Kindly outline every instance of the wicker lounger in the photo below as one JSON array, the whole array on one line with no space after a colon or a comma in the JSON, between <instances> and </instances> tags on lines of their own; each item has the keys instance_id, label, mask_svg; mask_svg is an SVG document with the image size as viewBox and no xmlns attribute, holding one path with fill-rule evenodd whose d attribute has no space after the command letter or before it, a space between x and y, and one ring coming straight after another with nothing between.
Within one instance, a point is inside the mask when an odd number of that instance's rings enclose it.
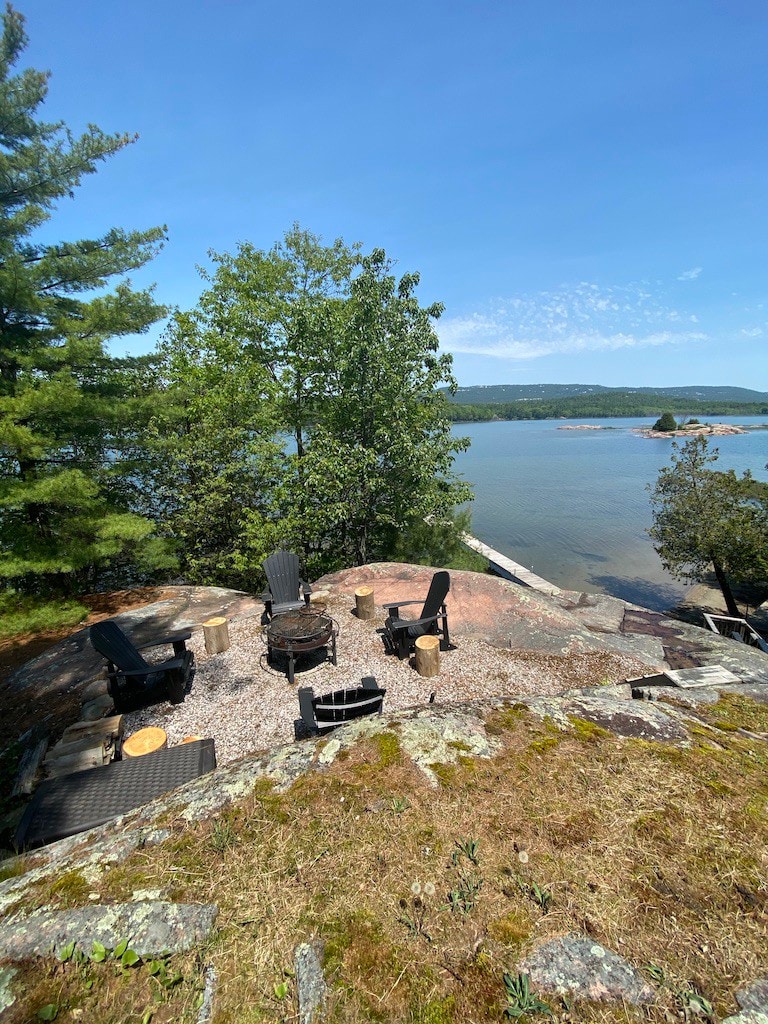
<instances>
[{"instance_id":1,"label":"wicker lounger","mask_svg":"<svg viewBox=\"0 0 768 1024\"><path fill-rule=\"evenodd\" d=\"M48 781L39 786L27 808L16 832L15 844L17 851L50 843L97 826L141 806L216 767L214 739L203 739Z\"/></svg>"}]
</instances>

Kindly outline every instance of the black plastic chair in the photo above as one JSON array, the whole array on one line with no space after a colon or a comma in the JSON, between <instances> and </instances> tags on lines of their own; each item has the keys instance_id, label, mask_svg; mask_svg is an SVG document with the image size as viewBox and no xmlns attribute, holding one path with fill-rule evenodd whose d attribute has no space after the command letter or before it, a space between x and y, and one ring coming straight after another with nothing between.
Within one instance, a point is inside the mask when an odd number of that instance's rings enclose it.
<instances>
[{"instance_id":1,"label":"black plastic chair","mask_svg":"<svg viewBox=\"0 0 768 1024\"><path fill-rule=\"evenodd\" d=\"M385 622L385 641L401 660L407 658L417 639L428 634L441 636L440 645L442 651L450 649L450 641L445 600L450 588L450 574L446 571L438 571L433 576L427 597L420 614L417 619L408 619L400 618L399 611L404 606L418 604L418 599L383 605L390 614Z\"/></svg>"},{"instance_id":2,"label":"black plastic chair","mask_svg":"<svg viewBox=\"0 0 768 1024\"><path fill-rule=\"evenodd\" d=\"M277 551L268 557L262 565L267 577L268 589L260 597L265 602L267 619L282 612L300 609L310 603L311 587L300 578L299 558L295 554L285 551Z\"/></svg>"},{"instance_id":3,"label":"black plastic chair","mask_svg":"<svg viewBox=\"0 0 768 1024\"><path fill-rule=\"evenodd\" d=\"M361 717L381 712L386 689L377 687L375 676L363 677L361 687L347 690L339 690L315 698L312 687L302 687L298 689L299 708L302 719L296 725L302 727L305 734L314 735L323 734L340 725Z\"/></svg>"},{"instance_id":4,"label":"black plastic chair","mask_svg":"<svg viewBox=\"0 0 768 1024\"><path fill-rule=\"evenodd\" d=\"M136 646L114 621L106 620L90 626L90 639L93 646L108 662L108 688L117 712L134 710L144 702L148 691L167 691L168 697L172 703L181 703L184 699L189 678L194 665L194 653L186 649L186 642L191 636L191 631L182 632ZM148 663L139 651L164 644L173 644L174 658L158 664Z\"/></svg>"}]
</instances>

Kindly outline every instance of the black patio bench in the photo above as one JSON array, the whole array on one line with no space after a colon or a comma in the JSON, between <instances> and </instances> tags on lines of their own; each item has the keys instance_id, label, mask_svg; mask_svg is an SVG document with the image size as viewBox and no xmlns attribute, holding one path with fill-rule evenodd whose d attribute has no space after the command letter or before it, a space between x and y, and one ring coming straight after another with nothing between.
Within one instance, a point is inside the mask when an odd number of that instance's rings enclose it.
<instances>
[{"instance_id":1,"label":"black patio bench","mask_svg":"<svg viewBox=\"0 0 768 1024\"><path fill-rule=\"evenodd\" d=\"M149 802L162 795L216 768L214 739L202 739L54 779L40 783L17 828L14 844L18 851L45 845L103 824Z\"/></svg>"}]
</instances>

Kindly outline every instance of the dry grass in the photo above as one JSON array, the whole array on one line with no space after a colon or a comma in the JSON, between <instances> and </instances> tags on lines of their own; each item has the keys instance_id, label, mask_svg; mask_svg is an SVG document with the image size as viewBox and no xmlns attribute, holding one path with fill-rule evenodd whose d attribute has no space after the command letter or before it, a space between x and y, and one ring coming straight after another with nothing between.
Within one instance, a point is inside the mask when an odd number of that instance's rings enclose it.
<instances>
[{"instance_id":1,"label":"dry grass","mask_svg":"<svg viewBox=\"0 0 768 1024\"><path fill-rule=\"evenodd\" d=\"M106 902L129 898L135 889L160 889L168 899L219 904L218 930L209 947L174 961L185 980L163 991L142 966L125 974L111 964L89 965L86 989L83 968L73 964L33 968L26 996L9 1011L8 1021L28 1021L45 1002L60 1004L59 1020L138 1021L152 1007L152 1022L195 1020L203 967L212 963L219 976L216 1023L296 1020L293 950L301 940L320 939L331 993L328 1020L339 1022L379 1021L442 1024L500 1021L505 1005L503 978L537 942L575 930L622 954L638 968L661 968L666 979L657 1005L642 1011L623 1007L571 1006L550 998L556 1021L591 1022L680 1020L686 992L700 992L720 1016L734 1011L733 990L768 971L766 868L768 864L768 745L729 729L702 727L687 750L638 741L621 741L582 721L564 734L516 709L495 714L488 727L503 740L503 751L491 761L463 757L459 766L440 770L441 785L435 790L400 752L395 733L388 732L355 748L323 773L304 776L283 796L265 787L211 821L175 825L173 835L162 847L139 852L91 888ZM708 709L708 720L754 730L762 711L750 702L730 700ZM83 898L79 881L40 892L38 902L66 906ZM477 842L477 865L466 855L468 839ZM288 994L281 998L274 986L287 981Z\"/></svg>"}]
</instances>

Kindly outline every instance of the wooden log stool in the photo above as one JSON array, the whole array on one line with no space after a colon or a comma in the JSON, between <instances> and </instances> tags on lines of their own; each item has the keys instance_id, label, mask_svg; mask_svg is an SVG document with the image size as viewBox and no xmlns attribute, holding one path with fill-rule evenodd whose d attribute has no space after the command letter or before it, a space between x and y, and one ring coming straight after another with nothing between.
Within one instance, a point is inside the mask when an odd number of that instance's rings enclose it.
<instances>
[{"instance_id":1,"label":"wooden log stool","mask_svg":"<svg viewBox=\"0 0 768 1024\"><path fill-rule=\"evenodd\" d=\"M230 644L227 619L220 616L211 618L203 623L204 638L206 653L210 656L229 650Z\"/></svg>"},{"instance_id":2,"label":"wooden log stool","mask_svg":"<svg viewBox=\"0 0 768 1024\"><path fill-rule=\"evenodd\" d=\"M423 677L430 677L438 675L440 671L440 637L432 635L424 635L415 640L415 666L419 675Z\"/></svg>"},{"instance_id":3,"label":"wooden log stool","mask_svg":"<svg viewBox=\"0 0 768 1024\"><path fill-rule=\"evenodd\" d=\"M358 619L364 620L368 620L373 618L375 614L374 588L370 586L361 586L355 590L355 612Z\"/></svg>"},{"instance_id":4,"label":"wooden log stool","mask_svg":"<svg viewBox=\"0 0 768 1024\"><path fill-rule=\"evenodd\" d=\"M167 748L167 735L163 729L156 727L147 727L138 731L122 742L122 755L125 760Z\"/></svg>"}]
</instances>

